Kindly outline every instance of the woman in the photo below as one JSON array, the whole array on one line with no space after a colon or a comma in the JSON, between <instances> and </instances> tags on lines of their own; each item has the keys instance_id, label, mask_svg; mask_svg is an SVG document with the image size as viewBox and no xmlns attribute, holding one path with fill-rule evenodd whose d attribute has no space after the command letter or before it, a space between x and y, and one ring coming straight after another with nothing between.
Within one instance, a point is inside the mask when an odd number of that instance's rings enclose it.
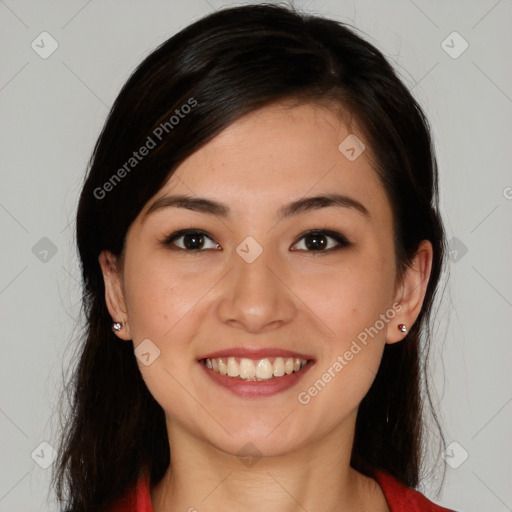
<instances>
[{"instance_id":1,"label":"woman","mask_svg":"<svg viewBox=\"0 0 512 512\"><path fill-rule=\"evenodd\" d=\"M437 204L437 171L428 124L419 106L379 51L340 23L268 4L221 10L187 27L148 56L129 79L116 100L96 147L78 206L77 237L85 290L86 335L75 378L72 411L63 440L55 477L57 495L67 510L155 511L159 512L244 510L323 511L444 511L417 491L423 459L424 402L430 400L420 384L428 351L430 313L442 269L445 238Z\"/></svg>"}]
</instances>

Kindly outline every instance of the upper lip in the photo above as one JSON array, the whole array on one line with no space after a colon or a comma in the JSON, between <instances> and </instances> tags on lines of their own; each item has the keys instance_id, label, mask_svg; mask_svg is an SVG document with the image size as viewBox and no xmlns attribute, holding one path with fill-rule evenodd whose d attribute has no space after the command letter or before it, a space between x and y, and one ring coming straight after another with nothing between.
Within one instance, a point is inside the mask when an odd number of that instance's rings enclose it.
<instances>
[{"instance_id":1,"label":"upper lip","mask_svg":"<svg viewBox=\"0 0 512 512\"><path fill-rule=\"evenodd\" d=\"M272 357L287 357L303 359L305 360L314 359L311 355L278 348L248 348L234 347L232 348L227 348L206 354L200 357L199 360L206 359L210 359L229 356L257 360Z\"/></svg>"}]
</instances>

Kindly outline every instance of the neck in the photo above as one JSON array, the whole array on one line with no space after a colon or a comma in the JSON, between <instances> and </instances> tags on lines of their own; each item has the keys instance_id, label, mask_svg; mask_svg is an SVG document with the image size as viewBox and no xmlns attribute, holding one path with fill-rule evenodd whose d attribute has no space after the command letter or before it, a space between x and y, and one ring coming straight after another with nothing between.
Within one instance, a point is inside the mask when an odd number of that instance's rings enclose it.
<instances>
[{"instance_id":1,"label":"neck","mask_svg":"<svg viewBox=\"0 0 512 512\"><path fill-rule=\"evenodd\" d=\"M170 466L161 481L150 490L154 512L187 512L236 510L242 507L247 512L266 510L279 510L283 512L296 512L306 510L320 510L328 512L372 510L376 512L389 512L383 493L376 481L361 474L349 466L353 437L340 430L331 432L327 437L299 448L290 453L269 457L251 457L243 458L219 449L206 441L196 438L175 423L168 423L171 457Z\"/></svg>"}]
</instances>

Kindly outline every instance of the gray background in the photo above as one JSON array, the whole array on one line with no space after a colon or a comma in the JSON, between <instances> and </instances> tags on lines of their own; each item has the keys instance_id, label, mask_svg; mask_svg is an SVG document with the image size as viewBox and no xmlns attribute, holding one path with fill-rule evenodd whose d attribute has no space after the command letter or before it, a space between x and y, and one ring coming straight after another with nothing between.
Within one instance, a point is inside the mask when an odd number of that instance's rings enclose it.
<instances>
[{"instance_id":1,"label":"gray background","mask_svg":"<svg viewBox=\"0 0 512 512\"><path fill-rule=\"evenodd\" d=\"M58 424L55 414L57 393L72 354L80 301L79 275L74 243L74 214L85 167L109 108L131 71L154 47L197 18L232 2L211 0L123 2L119 1L0 1L0 91L1 161L0 218L2 237L0 283L1 332L0 393L0 512L57 510L48 489L51 465ZM465 512L512 512L512 444L510 440L512 409L510 316L512 312L511 259L512 182L511 163L512 68L511 45L512 0L459 1L296 1L296 6L356 25L391 61L423 107L433 126L441 176L442 208L451 245L450 279L439 311L437 336L432 355L432 371L447 442L452 444L444 456L449 463L441 496L434 495L440 480L432 475L423 482L422 491L441 504ZM46 30L59 46L49 57L52 41Z\"/></svg>"}]
</instances>

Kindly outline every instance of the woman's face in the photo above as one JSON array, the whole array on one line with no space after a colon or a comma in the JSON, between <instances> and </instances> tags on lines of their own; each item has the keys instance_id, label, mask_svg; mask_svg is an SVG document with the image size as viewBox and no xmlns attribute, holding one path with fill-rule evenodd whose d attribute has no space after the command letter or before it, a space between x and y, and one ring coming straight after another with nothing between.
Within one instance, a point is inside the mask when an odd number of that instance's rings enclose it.
<instances>
[{"instance_id":1,"label":"woman's face","mask_svg":"<svg viewBox=\"0 0 512 512\"><path fill-rule=\"evenodd\" d=\"M106 252L100 258L106 282L108 304L113 319L128 322L119 335L134 342L139 368L149 390L165 411L168 425L229 453L254 452L265 455L282 455L336 433L348 440L352 434L358 406L374 380L386 341L391 344L405 337L396 327L401 322L410 327L419 312L429 272L428 258L402 282L397 280L391 208L382 186L368 159L370 148L358 146L340 117L326 108L311 104L290 108L277 103L241 118L183 162L162 189L151 199L129 229L123 265L118 274L109 267ZM191 201L172 202L173 196L187 196ZM242 370L245 379L233 376Z\"/></svg>"}]
</instances>

